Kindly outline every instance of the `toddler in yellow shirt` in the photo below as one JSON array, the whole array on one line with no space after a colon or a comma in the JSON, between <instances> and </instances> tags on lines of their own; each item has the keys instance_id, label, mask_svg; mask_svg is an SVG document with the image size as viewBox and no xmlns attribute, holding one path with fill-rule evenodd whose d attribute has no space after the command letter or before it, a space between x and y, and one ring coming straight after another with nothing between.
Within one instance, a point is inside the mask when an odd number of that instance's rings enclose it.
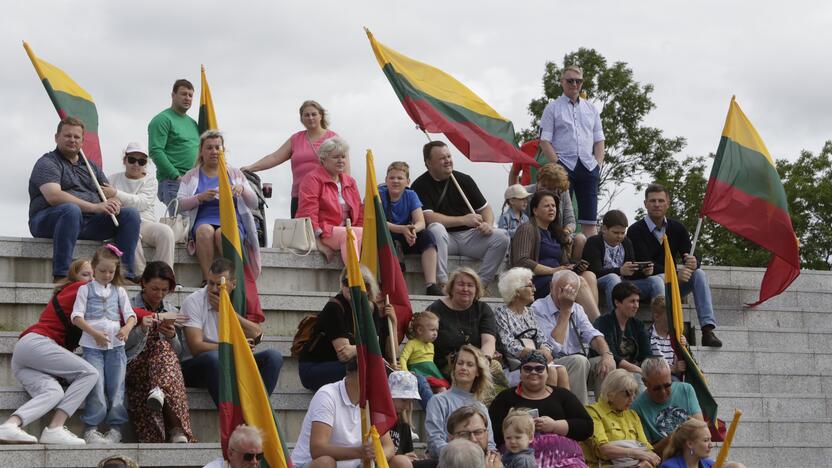
<instances>
[{"instance_id":1,"label":"toddler in yellow shirt","mask_svg":"<svg viewBox=\"0 0 832 468\"><path fill-rule=\"evenodd\" d=\"M426 378L435 393L441 392L450 387L449 383L444 378L442 374L434 362L434 342L438 335L439 319L433 312L425 311L414 315L408 327L408 340L400 356L399 369L405 371L411 371Z\"/></svg>"}]
</instances>

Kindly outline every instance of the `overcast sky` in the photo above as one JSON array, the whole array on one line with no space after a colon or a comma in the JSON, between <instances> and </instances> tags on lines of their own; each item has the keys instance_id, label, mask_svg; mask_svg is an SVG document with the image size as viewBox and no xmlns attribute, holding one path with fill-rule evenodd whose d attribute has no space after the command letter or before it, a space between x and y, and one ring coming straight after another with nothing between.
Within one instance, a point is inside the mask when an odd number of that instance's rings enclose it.
<instances>
[{"instance_id":1,"label":"overcast sky","mask_svg":"<svg viewBox=\"0 0 832 468\"><path fill-rule=\"evenodd\" d=\"M581 47L595 48L610 61L627 61L639 82L655 84L654 109L647 123L662 129L667 136L685 136L689 144L680 156L715 152L731 95L735 95L775 158L795 159L801 149L816 151L832 136L830 65L824 52L832 41L832 5L826 2L608 1L346 2L314 2L76 1L52 2L30 0L5 4L0 26L0 93L5 123L0 127L6 164L0 175L0 236L29 236L27 178L36 159L53 148L57 116L21 44L26 39L39 57L61 67L94 97L100 117L99 131L106 174L121 170L121 151L131 139L146 141L148 120L170 105L170 87L175 78L188 78L199 87L199 64L206 66L221 130L225 130L230 164L241 167L274 150L301 127L297 108L304 99L318 99L330 114L331 127L351 144L352 168L364 193L364 150L373 148L380 180L388 162L407 160L417 176L424 170L420 150L426 139L408 118L374 58L362 28L367 25L379 41L404 54L440 68L466 84L519 129L528 126L527 104L542 93L541 77L546 60L560 62L565 54ZM474 175L496 212L501 205L508 165L470 162L454 150L456 169ZM288 217L291 170L285 165L260 174L275 186L269 217ZM640 198L628 193L612 205L632 216ZM197 117L196 103L190 114Z\"/></svg>"}]
</instances>

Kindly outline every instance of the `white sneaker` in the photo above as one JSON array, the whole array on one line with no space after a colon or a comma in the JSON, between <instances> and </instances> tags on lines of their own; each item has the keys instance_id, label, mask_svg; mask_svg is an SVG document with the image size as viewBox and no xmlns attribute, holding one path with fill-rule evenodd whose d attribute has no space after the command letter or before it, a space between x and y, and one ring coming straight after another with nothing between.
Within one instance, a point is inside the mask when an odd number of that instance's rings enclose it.
<instances>
[{"instance_id":1,"label":"white sneaker","mask_svg":"<svg viewBox=\"0 0 832 468\"><path fill-rule=\"evenodd\" d=\"M66 427L62 426L63 427L51 428L45 427L42 432L40 439L40 444L78 445L85 445L86 443L84 439L78 437L74 434Z\"/></svg>"},{"instance_id":2,"label":"white sneaker","mask_svg":"<svg viewBox=\"0 0 832 468\"><path fill-rule=\"evenodd\" d=\"M96 429L92 428L84 431L84 439L87 444L108 444L109 440L101 433Z\"/></svg>"},{"instance_id":3,"label":"white sneaker","mask_svg":"<svg viewBox=\"0 0 832 468\"><path fill-rule=\"evenodd\" d=\"M415 431L411 429L411 433L412 441L417 441L419 440L419 436Z\"/></svg>"},{"instance_id":4,"label":"white sneaker","mask_svg":"<svg viewBox=\"0 0 832 468\"><path fill-rule=\"evenodd\" d=\"M188 443L188 439L184 434L181 428L177 427L170 430L169 442L174 443Z\"/></svg>"},{"instance_id":5,"label":"white sneaker","mask_svg":"<svg viewBox=\"0 0 832 468\"><path fill-rule=\"evenodd\" d=\"M116 444L121 442L122 436L121 431L115 428L111 428L104 437L107 441L104 443Z\"/></svg>"},{"instance_id":6,"label":"white sneaker","mask_svg":"<svg viewBox=\"0 0 832 468\"><path fill-rule=\"evenodd\" d=\"M148 397L146 401L146 405L151 409L157 411L161 411L163 407L164 403L164 399L165 395L161 388L157 386L152 389L149 393Z\"/></svg>"},{"instance_id":7,"label":"white sneaker","mask_svg":"<svg viewBox=\"0 0 832 468\"><path fill-rule=\"evenodd\" d=\"M14 423L6 423L1 425L0 426L0 443L7 444L35 444L38 442L37 438L27 433Z\"/></svg>"}]
</instances>

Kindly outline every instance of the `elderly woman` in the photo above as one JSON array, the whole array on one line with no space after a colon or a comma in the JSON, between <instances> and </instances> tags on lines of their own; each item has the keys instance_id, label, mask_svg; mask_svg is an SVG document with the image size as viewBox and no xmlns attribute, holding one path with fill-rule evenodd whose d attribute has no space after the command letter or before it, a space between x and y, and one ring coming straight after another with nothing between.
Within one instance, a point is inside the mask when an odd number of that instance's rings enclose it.
<instances>
[{"instance_id":1,"label":"elderly woman","mask_svg":"<svg viewBox=\"0 0 832 468\"><path fill-rule=\"evenodd\" d=\"M176 288L176 281L172 268L163 262L149 262L141 277L141 291L131 300L133 307L147 310L153 314L144 317L139 326L134 328L127 340L125 351L127 356L126 389L130 419L133 424L138 441L142 443L162 443L166 441L177 443L195 442L191 429L187 394L179 361L182 345L173 320L165 315L160 321L158 313L177 313L178 309L164 298Z\"/></svg>"},{"instance_id":2,"label":"elderly woman","mask_svg":"<svg viewBox=\"0 0 832 468\"><path fill-rule=\"evenodd\" d=\"M314 171L319 165L319 152L323 142L338 135L333 131L328 129L329 125L325 109L317 102L313 100L307 100L302 103L299 110L301 122L305 129L294 134L276 150L252 164L241 169L246 171L255 172L266 170L282 164L290 159L293 179L291 190L291 203L290 207L291 217L294 218L298 209L299 201L300 186L306 175ZM347 159L346 164L347 168L346 172L349 173L349 163Z\"/></svg>"},{"instance_id":3,"label":"elderly woman","mask_svg":"<svg viewBox=\"0 0 832 468\"><path fill-rule=\"evenodd\" d=\"M49 423L44 427L39 440L41 444L85 445L85 440L76 436L66 426L67 421L84 401L98 380L98 370L73 351L79 346L80 330L70 324L69 318L72 312L78 289L92 279L92 271L88 260L77 260L70 265L67 281L57 287L52 299L46 306L37 322L21 333L13 351L11 362L11 371L31 398L17 409L0 427L0 442L8 444L29 444L38 443L38 439L21 429L55 409ZM58 379L68 382L69 386L64 390Z\"/></svg>"},{"instance_id":4,"label":"elderly woman","mask_svg":"<svg viewBox=\"0 0 832 468\"><path fill-rule=\"evenodd\" d=\"M498 285L500 293L506 304L496 307L495 315L498 331L498 335L504 354L503 358L508 365L508 377L509 385L517 385L520 361L536 350L542 354L550 364L547 368L547 385L558 386L569 389L568 375L564 366L551 364L553 359L552 350L546 339L545 333L540 329L533 313L527 308L534 300L535 287L532 281L533 273L528 268L513 268L501 275Z\"/></svg>"},{"instance_id":5,"label":"elderly woman","mask_svg":"<svg viewBox=\"0 0 832 468\"><path fill-rule=\"evenodd\" d=\"M593 436L582 444L587 463L591 466L611 467L616 466L635 466L639 468L653 468L658 466L661 460L652 450L652 446L648 441L637 413L630 408L637 391L637 384L630 373L623 369L616 369L608 374L602 385L600 398L598 402L587 406L587 410L592 418L594 425Z\"/></svg>"},{"instance_id":6,"label":"elderly woman","mask_svg":"<svg viewBox=\"0 0 832 468\"><path fill-rule=\"evenodd\" d=\"M356 252L360 252L362 234L363 210L355 179L346 173L349 145L340 136L326 140L319 149L320 165L307 175L301 188L297 217L309 217L316 235L318 248L324 255L328 263L339 250L342 259L346 265L346 221L350 220L356 239Z\"/></svg>"},{"instance_id":7,"label":"elderly woman","mask_svg":"<svg viewBox=\"0 0 832 468\"><path fill-rule=\"evenodd\" d=\"M501 390L509 385L503 373L499 355L496 350L497 338L497 329L494 313L487 303L480 301L484 289L478 274L468 267L460 267L451 273L445 289L447 295L433 302L427 309L439 316L439 325L438 336L434 343L434 361L437 366L446 376L450 375L447 357L465 344L470 344L479 348L489 362L495 386ZM494 396L490 394L488 401Z\"/></svg>"},{"instance_id":8,"label":"elderly woman","mask_svg":"<svg viewBox=\"0 0 832 468\"><path fill-rule=\"evenodd\" d=\"M471 405L481 410L483 414L488 415L483 400L492 389L492 381L488 363L484 354L476 347L466 343L448 360L451 368L451 378L452 386L451 390L435 395L428 403L425 422L425 428L427 435L427 449L432 458L437 459L449 440L446 430L448 417L458 408ZM493 438L492 425L489 421L488 426L488 447L491 451L496 449Z\"/></svg>"},{"instance_id":9,"label":"elderly woman","mask_svg":"<svg viewBox=\"0 0 832 468\"><path fill-rule=\"evenodd\" d=\"M594 273L585 270L586 264L570 265L566 251L568 237L560 227L557 220L560 200L555 193L546 190L536 192L531 199L530 206L532 217L530 221L518 227L511 244L511 266L529 268L534 274L533 281L536 290L534 298L538 299L549 295L552 273L563 270L573 270L580 275L581 281L576 302L582 306L592 321L599 316L597 293L597 283Z\"/></svg>"},{"instance_id":10,"label":"elderly woman","mask_svg":"<svg viewBox=\"0 0 832 468\"><path fill-rule=\"evenodd\" d=\"M110 175L109 180L123 206L135 208L139 212L141 220L140 233L140 241L136 247L136 271L143 271L146 263L142 243L155 248L154 260L161 261L172 266L174 261L174 254L175 242L173 230L168 225L158 222L155 212L155 205L158 183L154 175L148 175L146 169L148 158L147 152L142 143L130 142L124 150L123 163L126 171Z\"/></svg>"},{"instance_id":11,"label":"elderly woman","mask_svg":"<svg viewBox=\"0 0 832 468\"><path fill-rule=\"evenodd\" d=\"M612 290L613 312L601 316L594 321L594 328L603 333L612 353L617 367L638 374L635 381L640 382L641 362L652 354L650 338L642 321L635 317L638 311L640 291L636 285L630 282L625 281L616 285Z\"/></svg>"},{"instance_id":12,"label":"elderly woman","mask_svg":"<svg viewBox=\"0 0 832 468\"><path fill-rule=\"evenodd\" d=\"M714 445L711 439L711 434L706 423L700 420L691 418L684 422L672 433L670 441L663 454L664 461L659 468L710 468L714 465L714 461L708 457ZM725 468L746 468L741 463L727 462Z\"/></svg>"},{"instance_id":13,"label":"elderly woman","mask_svg":"<svg viewBox=\"0 0 832 468\"><path fill-rule=\"evenodd\" d=\"M559 200L557 220L564 233L572 238L572 252L570 258L575 263L582 258L582 252L587 239L585 235L576 231L577 224L571 200L569 180L566 170L562 165L555 163L546 163L537 173L537 183L526 186L526 190L532 194L538 191L547 190L555 193Z\"/></svg>"},{"instance_id":14,"label":"elderly woman","mask_svg":"<svg viewBox=\"0 0 832 468\"><path fill-rule=\"evenodd\" d=\"M187 214L189 221L189 235L188 250L190 254L196 253L204 279L208 278L208 272L215 255L215 250L221 250L221 239L219 197L219 167L220 157L224 150L224 136L217 130L208 130L201 135L198 155L195 167L182 176L178 194L179 206ZM236 210L237 224L240 230L240 239L247 250L249 265L255 273L255 280L260 271L260 255L256 227L250 210L256 208L258 204L257 196L240 170L226 164L227 174L230 182Z\"/></svg>"},{"instance_id":15,"label":"elderly woman","mask_svg":"<svg viewBox=\"0 0 832 468\"><path fill-rule=\"evenodd\" d=\"M503 443L502 423L511 408L527 408L536 411L535 422L535 435L531 445L534 450L539 467L570 466L585 466L583 453L577 442L585 440L593 434L593 423L591 418L575 395L566 389L547 385L545 375L546 359L541 353L534 351L523 357L520 375L520 384L515 388L508 389L500 393L491 404L489 411L494 427L495 442L500 447Z\"/></svg>"},{"instance_id":16,"label":"elderly woman","mask_svg":"<svg viewBox=\"0 0 832 468\"><path fill-rule=\"evenodd\" d=\"M298 372L302 385L309 390L316 391L324 385L341 380L346 374L346 363L353 359L357 353L355 342L353 317L350 292L345 268L340 275L340 292L330 299L319 314L314 326L313 338L306 342L299 355ZM394 322L394 330L396 318L394 308L390 304L380 309L377 303L373 301L373 315L381 349L386 351L387 356L392 356L386 319L389 315ZM361 272L370 298L378 298L380 294L378 285L370 270L362 265Z\"/></svg>"}]
</instances>

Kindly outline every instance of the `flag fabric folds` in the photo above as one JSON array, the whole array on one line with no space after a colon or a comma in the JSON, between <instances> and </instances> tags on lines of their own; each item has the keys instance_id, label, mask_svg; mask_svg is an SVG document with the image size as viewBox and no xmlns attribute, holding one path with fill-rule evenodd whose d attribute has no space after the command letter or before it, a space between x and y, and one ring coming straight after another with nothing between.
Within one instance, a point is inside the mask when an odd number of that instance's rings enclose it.
<instances>
[{"instance_id":1,"label":"flag fabric folds","mask_svg":"<svg viewBox=\"0 0 832 468\"><path fill-rule=\"evenodd\" d=\"M292 465L285 443L278 432L272 407L253 355L242 329L237 315L234 310L225 284L221 284L220 289L218 335L219 333L219 363L220 367L219 406L222 448L227 460L228 439L235 428L242 423L259 428L263 436L263 450L266 462L265 466L274 467L291 467Z\"/></svg>"},{"instance_id":2,"label":"flag fabric folds","mask_svg":"<svg viewBox=\"0 0 832 468\"><path fill-rule=\"evenodd\" d=\"M235 275L242 287L235 288L231 294L232 305L237 313L245 317L250 316L263 317L256 282L256 273L250 265L247 251L243 247L238 220L223 150L220 154L218 175L219 181L220 223L222 235L221 241L223 257L229 259L234 265ZM210 90L206 77L204 65L201 69L201 85L200 106L198 126L201 135L205 130L218 129L218 125Z\"/></svg>"},{"instance_id":3,"label":"flag fabric folds","mask_svg":"<svg viewBox=\"0 0 832 468\"><path fill-rule=\"evenodd\" d=\"M432 66L407 57L377 42L371 32L365 29L373 51L379 64L409 116L423 131L433 133L444 133L454 146L472 161L506 163L517 162L537 166L536 162L519 150L515 141L515 132L512 122L502 116L468 88L450 75Z\"/></svg>"},{"instance_id":4,"label":"flag fabric folds","mask_svg":"<svg viewBox=\"0 0 832 468\"><path fill-rule=\"evenodd\" d=\"M732 98L705 195L700 216L707 216L734 233L740 235L771 252L772 256L761 284L758 301L748 306L753 307L784 291L800 274L799 242L792 226L786 194L773 160L761 138L736 101Z\"/></svg>"},{"instance_id":5,"label":"flag fabric folds","mask_svg":"<svg viewBox=\"0 0 832 468\"><path fill-rule=\"evenodd\" d=\"M711 428L716 427L718 406L709 389L705 378L698 365L691 355L687 347L681 344L681 339L683 328L683 321L681 297L675 264L669 246L669 239L664 235L663 244L665 255L665 297L672 345L678 359L684 360L686 364L685 381L693 386L705 420Z\"/></svg>"},{"instance_id":6,"label":"flag fabric folds","mask_svg":"<svg viewBox=\"0 0 832 468\"><path fill-rule=\"evenodd\" d=\"M359 372L360 386L359 405L364 412L369 405L370 422L382 436L395 425L397 417L387 382L387 376L377 333L373 319L371 306L355 249L355 236L352 229L348 225L347 232L347 276L355 330L355 342ZM365 435L370 428L366 428Z\"/></svg>"},{"instance_id":7,"label":"flag fabric folds","mask_svg":"<svg viewBox=\"0 0 832 468\"><path fill-rule=\"evenodd\" d=\"M91 161L96 163L102 169L103 164L98 134L99 119L96 106L91 95L71 78L61 69L37 57L25 41L23 45L48 95L61 119L70 116L80 119L85 125L84 141L82 147L83 154Z\"/></svg>"},{"instance_id":8,"label":"flag fabric folds","mask_svg":"<svg viewBox=\"0 0 832 468\"><path fill-rule=\"evenodd\" d=\"M386 215L380 198L374 166L374 158L371 150L367 150L366 157L366 182L364 223L361 258L361 263L368 268L379 282L382 294L388 297L396 311L398 339L397 343L401 342L404 337L407 327L413 315L407 287L387 224Z\"/></svg>"}]
</instances>

